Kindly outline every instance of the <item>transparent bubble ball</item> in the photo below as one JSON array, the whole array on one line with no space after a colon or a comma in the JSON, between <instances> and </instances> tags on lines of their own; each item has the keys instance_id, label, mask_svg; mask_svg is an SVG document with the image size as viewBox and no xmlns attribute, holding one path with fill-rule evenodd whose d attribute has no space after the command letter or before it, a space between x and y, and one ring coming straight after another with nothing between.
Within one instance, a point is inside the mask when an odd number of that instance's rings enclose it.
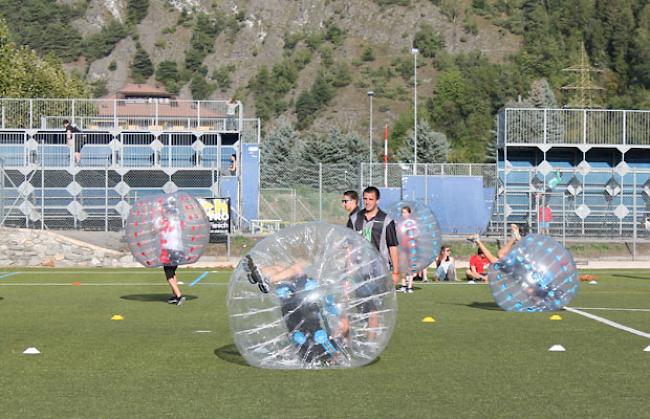
<instances>
[{"instance_id":1,"label":"transparent bubble ball","mask_svg":"<svg viewBox=\"0 0 650 419\"><path fill-rule=\"evenodd\" d=\"M250 365L263 368L284 369L316 369L358 367L370 363L380 355L390 339L395 323L397 311L396 295L387 264L373 246L352 230L344 227L317 222L313 222L284 229L258 242L240 262L231 276L227 300L230 324L238 350Z\"/></svg>"},{"instance_id":2,"label":"transparent bubble ball","mask_svg":"<svg viewBox=\"0 0 650 419\"><path fill-rule=\"evenodd\" d=\"M488 274L488 281L493 296L497 304L506 311L524 311L535 312L558 311L568 304L576 295L580 285L578 274L572 255L558 242L547 236L536 234L526 236L514 246L510 253L490 266Z\"/></svg>"},{"instance_id":3,"label":"transparent bubble ball","mask_svg":"<svg viewBox=\"0 0 650 419\"><path fill-rule=\"evenodd\" d=\"M441 229L433 212L425 205L411 201L401 201L387 208L387 213L394 220L399 244L398 250L399 260L399 269L401 273L413 275L431 265L438 255L442 241Z\"/></svg>"},{"instance_id":4,"label":"transparent bubble ball","mask_svg":"<svg viewBox=\"0 0 650 419\"><path fill-rule=\"evenodd\" d=\"M177 192L172 194L163 194L148 196L137 200L130 210L125 226L127 242L131 252L137 261L147 267L174 266L195 263L203 253L208 245L210 233L210 223L206 214L199 202L193 197L186 193Z\"/></svg>"}]
</instances>

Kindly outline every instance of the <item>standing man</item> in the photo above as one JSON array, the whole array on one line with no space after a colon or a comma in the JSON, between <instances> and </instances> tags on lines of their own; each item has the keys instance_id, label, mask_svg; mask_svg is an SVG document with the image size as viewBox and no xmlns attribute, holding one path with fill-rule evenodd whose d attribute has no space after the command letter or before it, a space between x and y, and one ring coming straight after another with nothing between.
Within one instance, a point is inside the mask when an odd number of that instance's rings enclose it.
<instances>
[{"instance_id":1,"label":"standing man","mask_svg":"<svg viewBox=\"0 0 650 419\"><path fill-rule=\"evenodd\" d=\"M81 144L82 140L81 135L74 135L82 132L80 130L71 124L68 119L64 119L63 124L65 131L66 139L67 143L73 150L74 160L75 164L79 164L80 160L80 156Z\"/></svg>"},{"instance_id":2,"label":"standing man","mask_svg":"<svg viewBox=\"0 0 650 419\"><path fill-rule=\"evenodd\" d=\"M400 276L398 265L398 241L394 221L384 212L378 206L378 202L380 198L380 192L375 186L368 186L363 192L364 209L360 210L349 217L347 227L357 231L379 251L392 271L392 278L395 285L399 282Z\"/></svg>"},{"instance_id":3,"label":"standing man","mask_svg":"<svg viewBox=\"0 0 650 419\"><path fill-rule=\"evenodd\" d=\"M343 199L341 200L343 207L347 212L349 217L351 217L357 214L359 210L358 203L359 199L357 191L349 190L343 193Z\"/></svg>"}]
</instances>

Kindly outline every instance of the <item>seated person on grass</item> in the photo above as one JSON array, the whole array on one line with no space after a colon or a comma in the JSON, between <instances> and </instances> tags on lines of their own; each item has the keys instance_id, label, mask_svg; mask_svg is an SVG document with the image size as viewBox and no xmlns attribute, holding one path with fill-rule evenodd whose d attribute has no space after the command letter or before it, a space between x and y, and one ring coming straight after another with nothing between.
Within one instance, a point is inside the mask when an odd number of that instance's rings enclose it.
<instances>
[{"instance_id":1,"label":"seated person on grass","mask_svg":"<svg viewBox=\"0 0 650 419\"><path fill-rule=\"evenodd\" d=\"M469 262L469 268L466 272L466 277L468 281L472 282L476 281L487 282L487 272L486 272L490 265L490 262L483 252L483 250L479 247L476 255L471 255Z\"/></svg>"},{"instance_id":2,"label":"seated person on grass","mask_svg":"<svg viewBox=\"0 0 650 419\"><path fill-rule=\"evenodd\" d=\"M436 260L436 273L438 281L456 281L456 274L455 261L451 254L451 249L447 246L442 246L439 254Z\"/></svg>"}]
</instances>

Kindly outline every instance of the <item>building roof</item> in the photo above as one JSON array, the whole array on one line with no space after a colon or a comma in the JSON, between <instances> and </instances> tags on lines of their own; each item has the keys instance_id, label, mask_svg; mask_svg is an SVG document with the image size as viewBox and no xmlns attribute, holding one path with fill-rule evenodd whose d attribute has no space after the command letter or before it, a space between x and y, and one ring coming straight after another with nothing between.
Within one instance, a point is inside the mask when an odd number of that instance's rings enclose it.
<instances>
[{"instance_id":1,"label":"building roof","mask_svg":"<svg viewBox=\"0 0 650 419\"><path fill-rule=\"evenodd\" d=\"M121 88L112 95L106 98L125 98L130 96L145 97L162 97L170 98L174 97L164 89L157 86L153 86L145 84L127 83Z\"/></svg>"}]
</instances>

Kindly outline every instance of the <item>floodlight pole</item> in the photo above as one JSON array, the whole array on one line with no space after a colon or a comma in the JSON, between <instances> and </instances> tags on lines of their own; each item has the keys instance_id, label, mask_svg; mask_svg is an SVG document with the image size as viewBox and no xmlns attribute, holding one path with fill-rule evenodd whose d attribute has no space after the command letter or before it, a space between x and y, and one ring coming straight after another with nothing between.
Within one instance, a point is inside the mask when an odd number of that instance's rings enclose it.
<instances>
[{"instance_id":1,"label":"floodlight pole","mask_svg":"<svg viewBox=\"0 0 650 419\"><path fill-rule=\"evenodd\" d=\"M369 99L369 181L368 185L372 185L373 179L372 167L373 159L373 143L372 139L373 129L373 101L374 91L369 91L367 92Z\"/></svg>"},{"instance_id":2,"label":"floodlight pole","mask_svg":"<svg viewBox=\"0 0 650 419\"><path fill-rule=\"evenodd\" d=\"M419 50L414 47L410 50L414 58L414 129L413 133L414 149L413 172L414 175L417 175L417 57Z\"/></svg>"}]
</instances>

